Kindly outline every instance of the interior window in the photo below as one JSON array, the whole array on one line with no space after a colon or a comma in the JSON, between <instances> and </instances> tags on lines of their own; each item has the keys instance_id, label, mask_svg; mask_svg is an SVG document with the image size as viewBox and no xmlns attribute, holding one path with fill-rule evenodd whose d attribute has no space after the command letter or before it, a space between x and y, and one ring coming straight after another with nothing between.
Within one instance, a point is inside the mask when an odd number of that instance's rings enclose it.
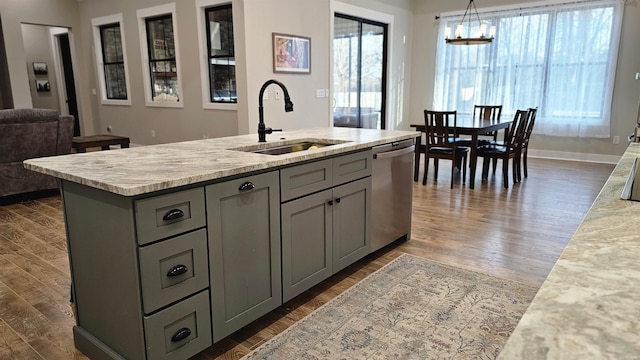
<instances>
[{"instance_id":1,"label":"interior window","mask_svg":"<svg viewBox=\"0 0 640 360\"><path fill-rule=\"evenodd\" d=\"M102 51L103 67L106 91L106 98L110 99L127 100L127 94L126 79L120 27L119 22L110 24L99 26Z\"/></svg>"},{"instance_id":2,"label":"interior window","mask_svg":"<svg viewBox=\"0 0 640 360\"><path fill-rule=\"evenodd\" d=\"M235 66L232 9L232 5L226 5L206 8L205 13L206 33L208 56L208 63L210 90L210 101L217 103L237 103L236 90Z\"/></svg>"},{"instance_id":3,"label":"interior window","mask_svg":"<svg viewBox=\"0 0 640 360\"><path fill-rule=\"evenodd\" d=\"M146 26L147 42L151 88L151 95L154 102L179 102L177 68L172 15L169 14L145 19Z\"/></svg>"}]
</instances>

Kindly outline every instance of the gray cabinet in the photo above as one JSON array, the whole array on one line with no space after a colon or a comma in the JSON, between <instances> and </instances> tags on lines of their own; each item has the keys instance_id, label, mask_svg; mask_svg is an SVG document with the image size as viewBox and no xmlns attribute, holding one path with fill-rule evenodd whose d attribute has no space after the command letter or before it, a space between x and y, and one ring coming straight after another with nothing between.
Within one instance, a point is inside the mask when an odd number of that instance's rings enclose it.
<instances>
[{"instance_id":1,"label":"gray cabinet","mask_svg":"<svg viewBox=\"0 0 640 360\"><path fill-rule=\"evenodd\" d=\"M283 301L285 302L322 281L355 261L368 254L371 192L371 152L365 151L357 153L288 168L281 170L281 185L283 193L281 209L282 223L282 273Z\"/></svg>"},{"instance_id":2,"label":"gray cabinet","mask_svg":"<svg viewBox=\"0 0 640 360\"><path fill-rule=\"evenodd\" d=\"M122 196L64 180L62 186L77 322L74 328L75 347L91 358L106 359L187 359L272 310L347 266L368 253L371 198L371 151L362 151L269 172L202 184L193 187L129 197Z\"/></svg>"},{"instance_id":3,"label":"gray cabinet","mask_svg":"<svg viewBox=\"0 0 640 360\"><path fill-rule=\"evenodd\" d=\"M280 258L280 227L279 180L278 171L274 171L206 186L211 292L211 302L213 322L214 343L282 304Z\"/></svg>"},{"instance_id":4,"label":"gray cabinet","mask_svg":"<svg viewBox=\"0 0 640 360\"><path fill-rule=\"evenodd\" d=\"M92 359L185 359L198 353L212 344L210 308L208 300L209 277L207 259L200 254L206 251L204 193L203 187L148 197L128 198L70 182L62 181L64 205L77 323L73 330L76 347Z\"/></svg>"}]
</instances>

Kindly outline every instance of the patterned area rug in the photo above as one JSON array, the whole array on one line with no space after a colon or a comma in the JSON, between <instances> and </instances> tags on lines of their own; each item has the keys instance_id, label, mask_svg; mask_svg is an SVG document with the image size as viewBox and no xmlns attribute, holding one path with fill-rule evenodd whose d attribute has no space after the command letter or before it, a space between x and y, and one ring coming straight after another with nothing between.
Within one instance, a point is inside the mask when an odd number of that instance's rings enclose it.
<instances>
[{"instance_id":1,"label":"patterned area rug","mask_svg":"<svg viewBox=\"0 0 640 360\"><path fill-rule=\"evenodd\" d=\"M411 359L495 359L536 293L537 288L441 264L407 254L403 254L258 348L243 359Z\"/></svg>"}]
</instances>

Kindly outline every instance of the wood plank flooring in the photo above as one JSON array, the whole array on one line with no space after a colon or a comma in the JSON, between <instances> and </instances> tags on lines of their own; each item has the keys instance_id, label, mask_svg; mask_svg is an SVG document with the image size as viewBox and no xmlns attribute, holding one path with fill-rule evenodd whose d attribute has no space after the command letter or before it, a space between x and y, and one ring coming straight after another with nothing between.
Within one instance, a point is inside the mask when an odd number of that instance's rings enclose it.
<instances>
[{"instance_id":1,"label":"wood plank flooring","mask_svg":"<svg viewBox=\"0 0 640 360\"><path fill-rule=\"evenodd\" d=\"M500 170L486 181L476 180L476 189L472 190L455 179L454 189L449 189L449 162L442 161L437 183L430 172L427 185L415 183L411 239L373 253L198 355L193 359L238 359L401 254L408 253L444 263L538 286L542 283L578 226L613 169L613 165L537 159L530 159L529 177L507 190L503 188ZM61 199L58 195L35 200L0 206L0 359L87 359L73 347L72 327L74 323L72 308L69 303L69 273Z\"/></svg>"}]
</instances>

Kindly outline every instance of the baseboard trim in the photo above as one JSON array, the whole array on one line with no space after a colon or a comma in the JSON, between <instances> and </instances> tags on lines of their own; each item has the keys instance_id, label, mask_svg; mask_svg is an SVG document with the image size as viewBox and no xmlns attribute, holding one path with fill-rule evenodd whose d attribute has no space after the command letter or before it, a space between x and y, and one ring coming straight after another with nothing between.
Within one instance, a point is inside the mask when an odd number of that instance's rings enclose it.
<instances>
[{"instance_id":1,"label":"baseboard trim","mask_svg":"<svg viewBox=\"0 0 640 360\"><path fill-rule=\"evenodd\" d=\"M622 156L612 155L594 154L556 151L542 150L529 149L528 157L543 158L561 160L577 161L588 162L600 163L617 164Z\"/></svg>"}]
</instances>

